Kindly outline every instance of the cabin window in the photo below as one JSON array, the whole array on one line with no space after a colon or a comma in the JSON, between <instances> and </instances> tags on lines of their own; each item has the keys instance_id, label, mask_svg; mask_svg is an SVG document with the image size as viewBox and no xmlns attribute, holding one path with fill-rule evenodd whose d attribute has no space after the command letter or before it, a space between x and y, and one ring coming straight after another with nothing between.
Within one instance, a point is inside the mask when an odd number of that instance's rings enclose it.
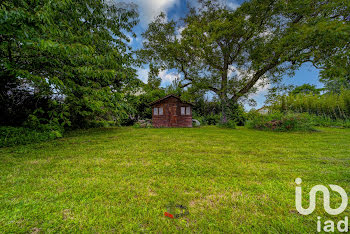
<instances>
[{"instance_id":1,"label":"cabin window","mask_svg":"<svg viewBox=\"0 0 350 234\"><path fill-rule=\"evenodd\" d=\"M158 108L154 108L154 115L159 115Z\"/></svg>"},{"instance_id":2,"label":"cabin window","mask_svg":"<svg viewBox=\"0 0 350 234\"><path fill-rule=\"evenodd\" d=\"M181 107L181 115L185 115L185 113L186 107Z\"/></svg>"},{"instance_id":3,"label":"cabin window","mask_svg":"<svg viewBox=\"0 0 350 234\"><path fill-rule=\"evenodd\" d=\"M163 115L163 107L158 107L160 108L154 108L154 115Z\"/></svg>"},{"instance_id":4,"label":"cabin window","mask_svg":"<svg viewBox=\"0 0 350 234\"><path fill-rule=\"evenodd\" d=\"M190 115L191 113L190 107L181 107L181 115Z\"/></svg>"}]
</instances>

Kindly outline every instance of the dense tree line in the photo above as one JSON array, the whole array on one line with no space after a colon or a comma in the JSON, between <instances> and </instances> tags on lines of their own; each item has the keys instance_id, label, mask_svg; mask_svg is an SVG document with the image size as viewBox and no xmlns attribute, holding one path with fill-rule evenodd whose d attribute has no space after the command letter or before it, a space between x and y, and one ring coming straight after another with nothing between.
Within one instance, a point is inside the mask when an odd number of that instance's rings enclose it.
<instances>
[{"instance_id":1,"label":"dense tree line","mask_svg":"<svg viewBox=\"0 0 350 234\"><path fill-rule=\"evenodd\" d=\"M350 90L342 89L339 94L337 93L327 93L322 95L318 94L308 93L296 93L298 94L291 93L287 95L282 96L275 101L271 107L274 110L285 112L290 111L299 113L303 113L305 112L319 116L324 117L335 119L341 119L343 120L350 119Z\"/></svg>"},{"instance_id":2,"label":"dense tree line","mask_svg":"<svg viewBox=\"0 0 350 234\"><path fill-rule=\"evenodd\" d=\"M137 23L138 15L134 5L101 0L63 1L36 0L32 1L20 0L1 1L0 16L0 107L0 124L16 126L20 125L35 126L47 125L54 126L88 127L92 122L100 120L117 120L126 115L128 105L123 95L139 84L133 67L135 62L130 48L127 43L129 35L133 34L133 28Z\"/></svg>"}]
</instances>

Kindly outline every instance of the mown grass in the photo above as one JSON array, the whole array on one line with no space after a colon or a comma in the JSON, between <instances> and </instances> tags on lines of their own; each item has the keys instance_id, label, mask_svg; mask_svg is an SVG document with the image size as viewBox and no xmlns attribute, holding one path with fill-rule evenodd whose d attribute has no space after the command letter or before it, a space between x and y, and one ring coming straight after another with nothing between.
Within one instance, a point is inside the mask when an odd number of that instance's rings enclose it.
<instances>
[{"instance_id":1,"label":"mown grass","mask_svg":"<svg viewBox=\"0 0 350 234\"><path fill-rule=\"evenodd\" d=\"M295 210L295 178L301 177L303 181L305 208L308 203L307 194L312 186L319 184L337 184L350 193L350 129L323 129L319 132L305 133L292 133L266 132L240 128L235 130L210 127L188 129L146 129L124 128L98 129L72 132L65 138L43 143L0 149L0 233L7 232L191 232L268 232L277 233L316 232L317 216L335 221L350 215L349 208L341 215L332 217L324 213L322 197L319 196L317 208L312 215L302 216ZM169 203L181 204L188 207L189 214L183 218L171 219L163 216ZM332 207L340 203L339 196L332 195Z\"/></svg>"}]
</instances>

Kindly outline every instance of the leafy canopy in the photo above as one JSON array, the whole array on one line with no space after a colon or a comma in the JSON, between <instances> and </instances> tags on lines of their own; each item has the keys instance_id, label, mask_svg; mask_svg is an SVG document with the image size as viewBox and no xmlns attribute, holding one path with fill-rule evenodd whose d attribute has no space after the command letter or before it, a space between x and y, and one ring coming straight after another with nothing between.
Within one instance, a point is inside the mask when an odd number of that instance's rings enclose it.
<instances>
[{"instance_id":1,"label":"leafy canopy","mask_svg":"<svg viewBox=\"0 0 350 234\"><path fill-rule=\"evenodd\" d=\"M1 2L0 15L0 51L1 57L0 66L1 124L19 124L30 115L41 119L45 122L53 121L62 124L72 123L74 127L82 127L87 125L90 121L102 119L117 119L125 113L126 104L123 99L122 93L137 85L135 71L132 67L135 62L130 48L127 43L129 40L128 35L133 34L132 29L136 24L138 15L134 5L102 0L64 1L35 0L31 1L20 0L10 1L5 0ZM19 112L12 112L16 109L24 108L25 112L21 120ZM14 123L9 123L9 119L20 120Z\"/></svg>"}]
</instances>

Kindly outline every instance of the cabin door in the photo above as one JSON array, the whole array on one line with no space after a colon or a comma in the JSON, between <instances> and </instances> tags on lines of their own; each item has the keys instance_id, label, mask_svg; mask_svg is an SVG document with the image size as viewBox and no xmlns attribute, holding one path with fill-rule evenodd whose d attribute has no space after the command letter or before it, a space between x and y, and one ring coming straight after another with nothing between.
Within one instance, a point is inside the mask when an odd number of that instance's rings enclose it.
<instances>
[{"instance_id":1,"label":"cabin door","mask_svg":"<svg viewBox=\"0 0 350 234\"><path fill-rule=\"evenodd\" d=\"M175 104L169 104L169 123L170 127L173 127L177 126L177 105Z\"/></svg>"}]
</instances>

